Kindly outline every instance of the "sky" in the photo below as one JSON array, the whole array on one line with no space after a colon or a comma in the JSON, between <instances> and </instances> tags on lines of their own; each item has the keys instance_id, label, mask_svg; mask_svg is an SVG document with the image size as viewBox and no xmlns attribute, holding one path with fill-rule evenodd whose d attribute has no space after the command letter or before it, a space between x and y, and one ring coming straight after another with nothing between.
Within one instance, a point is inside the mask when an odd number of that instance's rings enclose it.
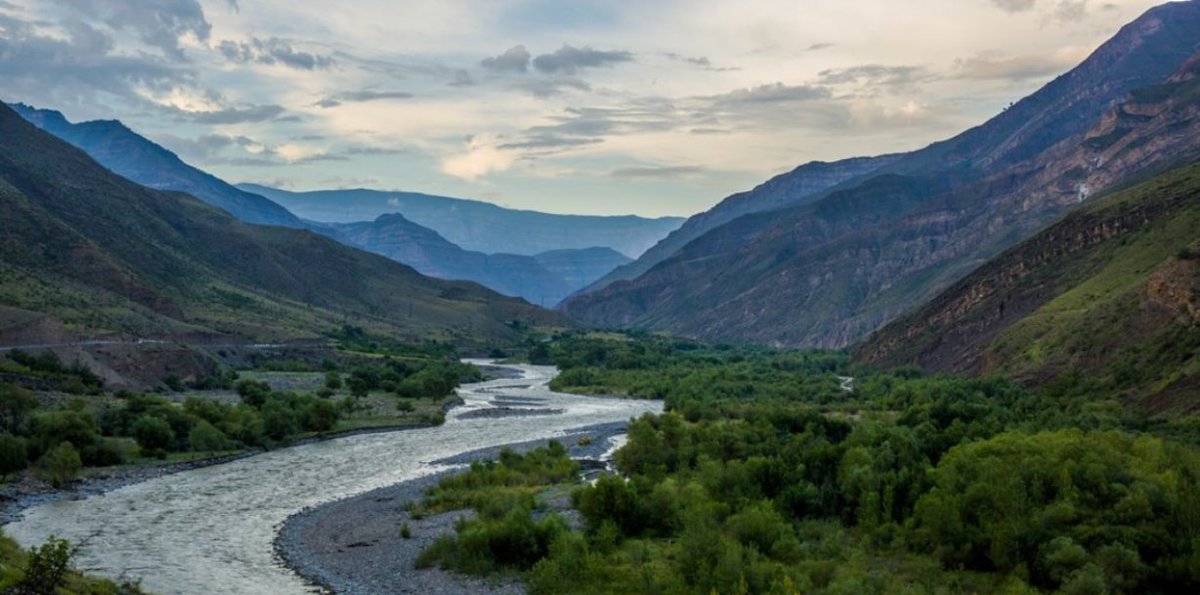
<instances>
[{"instance_id":1,"label":"sky","mask_svg":"<svg viewBox=\"0 0 1200 595\"><path fill-rule=\"evenodd\" d=\"M230 182L254 182L295 190L361 187L413 191L484 200L515 208L586 214L691 215L805 162L913 150L977 125L1074 66L1155 2L1138 0L560 0L0 0L0 99L60 110L71 120L118 119L187 161Z\"/></svg>"}]
</instances>

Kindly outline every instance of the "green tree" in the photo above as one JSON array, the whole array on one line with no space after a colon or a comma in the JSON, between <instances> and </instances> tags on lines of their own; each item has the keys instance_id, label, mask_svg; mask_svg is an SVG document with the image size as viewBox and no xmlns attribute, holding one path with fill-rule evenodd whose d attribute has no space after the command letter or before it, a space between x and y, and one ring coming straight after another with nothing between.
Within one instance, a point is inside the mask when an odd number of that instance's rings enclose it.
<instances>
[{"instance_id":1,"label":"green tree","mask_svg":"<svg viewBox=\"0 0 1200 595\"><path fill-rule=\"evenodd\" d=\"M241 398L242 402L256 408L261 408L266 402L271 393L271 386L265 382L246 380L236 383L236 391Z\"/></svg>"},{"instance_id":2,"label":"green tree","mask_svg":"<svg viewBox=\"0 0 1200 595\"><path fill-rule=\"evenodd\" d=\"M51 535L41 546L31 548L23 572L23 577L19 584L18 593L27 593L31 595L53 595L58 592L58 588L65 584L69 569L71 553L69 542Z\"/></svg>"},{"instance_id":3,"label":"green tree","mask_svg":"<svg viewBox=\"0 0 1200 595\"><path fill-rule=\"evenodd\" d=\"M335 371L329 371L325 377L325 387L335 391L343 387L343 383L341 375Z\"/></svg>"},{"instance_id":4,"label":"green tree","mask_svg":"<svg viewBox=\"0 0 1200 595\"><path fill-rule=\"evenodd\" d=\"M82 462L78 452L70 442L63 442L45 453L39 461L38 466L44 478L56 487L61 487L75 478L82 468Z\"/></svg>"},{"instance_id":5,"label":"green tree","mask_svg":"<svg viewBox=\"0 0 1200 595\"><path fill-rule=\"evenodd\" d=\"M0 382L0 430L16 434L23 431L31 413L38 407L38 400L32 393L19 387Z\"/></svg>"},{"instance_id":6,"label":"green tree","mask_svg":"<svg viewBox=\"0 0 1200 595\"><path fill-rule=\"evenodd\" d=\"M6 476L26 468L28 460L27 442L24 438L5 432L0 434L0 475Z\"/></svg>"},{"instance_id":7,"label":"green tree","mask_svg":"<svg viewBox=\"0 0 1200 595\"><path fill-rule=\"evenodd\" d=\"M189 434L188 439L193 451L214 453L228 448L229 441L224 433L206 420L199 420Z\"/></svg>"},{"instance_id":8,"label":"green tree","mask_svg":"<svg viewBox=\"0 0 1200 595\"><path fill-rule=\"evenodd\" d=\"M151 415L142 415L134 423L131 429L138 444L144 451L162 451L171 450L175 443L175 435L169 422L159 417Z\"/></svg>"}]
</instances>

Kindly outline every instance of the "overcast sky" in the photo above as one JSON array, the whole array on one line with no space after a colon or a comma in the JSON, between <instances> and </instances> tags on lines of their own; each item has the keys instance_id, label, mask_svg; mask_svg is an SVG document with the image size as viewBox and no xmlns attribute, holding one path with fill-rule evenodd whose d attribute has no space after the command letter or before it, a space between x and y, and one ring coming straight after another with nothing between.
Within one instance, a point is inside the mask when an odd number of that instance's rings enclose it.
<instances>
[{"instance_id":1,"label":"overcast sky","mask_svg":"<svg viewBox=\"0 0 1200 595\"><path fill-rule=\"evenodd\" d=\"M643 0L637 1L451 0L0 0L0 98L61 110L72 120L115 118L229 182L252 181L295 190L352 187L407 190L487 200L508 206L563 213L689 215L804 162L915 149L980 123L1067 70L1155 2L1139 0Z\"/></svg>"}]
</instances>

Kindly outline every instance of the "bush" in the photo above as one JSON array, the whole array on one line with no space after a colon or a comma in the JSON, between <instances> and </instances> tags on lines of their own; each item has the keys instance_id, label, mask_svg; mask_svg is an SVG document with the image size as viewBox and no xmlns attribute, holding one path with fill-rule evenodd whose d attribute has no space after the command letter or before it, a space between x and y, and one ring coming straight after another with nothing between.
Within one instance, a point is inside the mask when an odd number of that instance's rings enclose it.
<instances>
[{"instance_id":1,"label":"bush","mask_svg":"<svg viewBox=\"0 0 1200 595\"><path fill-rule=\"evenodd\" d=\"M0 435L0 475L6 476L27 468L28 458L27 441L21 437L5 432Z\"/></svg>"},{"instance_id":2,"label":"bush","mask_svg":"<svg viewBox=\"0 0 1200 595\"><path fill-rule=\"evenodd\" d=\"M228 449L229 444L228 438L222 431L207 421L201 419L194 427L190 433L188 438L192 451L212 453Z\"/></svg>"},{"instance_id":3,"label":"bush","mask_svg":"<svg viewBox=\"0 0 1200 595\"><path fill-rule=\"evenodd\" d=\"M45 453L38 463L38 467L43 477L55 487L60 487L72 481L78 474L82 468L82 461L78 452L70 442L63 442Z\"/></svg>"},{"instance_id":4,"label":"bush","mask_svg":"<svg viewBox=\"0 0 1200 595\"><path fill-rule=\"evenodd\" d=\"M241 398L242 402L255 408L262 408L266 402L271 393L271 386L265 382L246 380L236 383L236 391Z\"/></svg>"},{"instance_id":5,"label":"bush","mask_svg":"<svg viewBox=\"0 0 1200 595\"><path fill-rule=\"evenodd\" d=\"M31 548L24 569L24 575L16 592L34 595L52 595L58 592L59 587L64 586L69 570L71 553L70 544L65 540L51 536L39 547Z\"/></svg>"},{"instance_id":6,"label":"bush","mask_svg":"<svg viewBox=\"0 0 1200 595\"><path fill-rule=\"evenodd\" d=\"M325 387L335 391L343 387L343 383L341 375L335 371L329 371L325 377Z\"/></svg>"},{"instance_id":7,"label":"bush","mask_svg":"<svg viewBox=\"0 0 1200 595\"><path fill-rule=\"evenodd\" d=\"M175 444L175 435L169 422L159 417L150 415L142 415L134 423L131 429L138 444L144 451L171 450Z\"/></svg>"}]
</instances>

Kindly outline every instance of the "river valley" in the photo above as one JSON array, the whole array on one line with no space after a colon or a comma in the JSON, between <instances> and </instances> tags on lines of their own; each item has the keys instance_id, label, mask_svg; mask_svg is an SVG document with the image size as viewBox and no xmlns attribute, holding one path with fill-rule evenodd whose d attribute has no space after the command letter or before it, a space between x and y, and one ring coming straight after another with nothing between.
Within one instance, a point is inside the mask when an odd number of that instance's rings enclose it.
<instances>
[{"instance_id":1,"label":"river valley","mask_svg":"<svg viewBox=\"0 0 1200 595\"><path fill-rule=\"evenodd\" d=\"M380 434L353 436L274 451L224 464L168 475L81 500L54 502L26 510L22 519L3 528L24 546L36 545L52 534L67 539L80 547L75 563L82 570L112 577L138 579L146 589L159 593L230 593L285 594L313 592L313 588L279 561L271 545L283 520L303 509L447 469L433 462L465 452L512 443L553 438L572 428L619 421L661 410L661 402L566 395L549 390L547 384L557 372L552 366L506 366L522 376L463 386L458 392L466 404L449 412L444 426ZM538 415L520 415L520 409L537 410ZM492 408L506 411L499 415L482 414Z\"/></svg>"}]
</instances>

